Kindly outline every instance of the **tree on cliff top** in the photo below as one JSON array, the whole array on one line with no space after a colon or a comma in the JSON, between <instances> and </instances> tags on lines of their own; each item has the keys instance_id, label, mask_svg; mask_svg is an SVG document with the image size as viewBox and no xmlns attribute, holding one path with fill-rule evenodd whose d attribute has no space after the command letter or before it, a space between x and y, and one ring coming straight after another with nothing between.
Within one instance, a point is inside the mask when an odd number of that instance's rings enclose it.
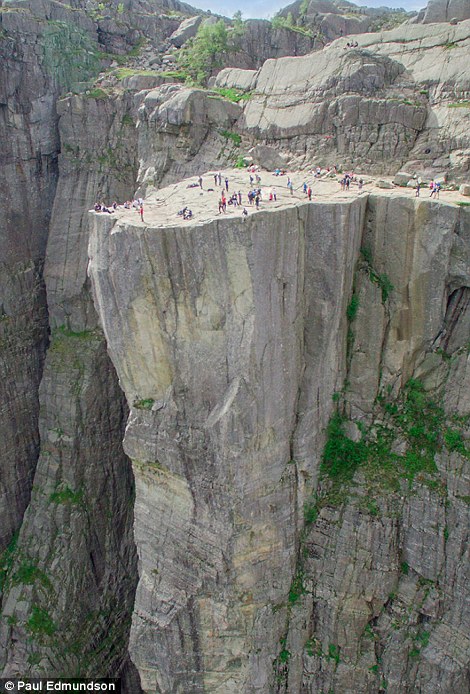
<instances>
[{"instance_id":1,"label":"tree on cliff top","mask_svg":"<svg viewBox=\"0 0 470 694\"><path fill-rule=\"evenodd\" d=\"M196 36L192 39L180 50L178 58L179 65L190 77L196 84L204 84L214 69L222 67L227 54L238 49L237 43L244 30L240 12L235 14L233 27L228 28L222 19L213 24L203 23L199 28Z\"/></svg>"}]
</instances>

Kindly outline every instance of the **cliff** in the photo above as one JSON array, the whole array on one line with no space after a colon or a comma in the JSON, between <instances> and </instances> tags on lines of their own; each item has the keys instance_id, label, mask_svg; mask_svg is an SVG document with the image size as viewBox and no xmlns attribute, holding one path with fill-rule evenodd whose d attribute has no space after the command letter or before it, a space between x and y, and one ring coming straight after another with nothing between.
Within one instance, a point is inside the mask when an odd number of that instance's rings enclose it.
<instances>
[{"instance_id":1,"label":"cliff","mask_svg":"<svg viewBox=\"0 0 470 694\"><path fill-rule=\"evenodd\" d=\"M18 0L0 3L1 216L0 388L2 447L0 454L0 666L4 676L120 676L125 692L309 693L326 692L463 692L469 688L468 594L469 226L468 206L454 187L468 177L468 20L455 24L413 24L382 33L357 36L359 48L347 50L344 38L309 56L262 60L310 49L310 37L252 21L236 64L260 70L223 69L211 89L179 84L160 67L161 54L191 8L181 3L128 0L122 2ZM261 171L264 190L277 184L277 199L243 217L238 207L216 216L219 189L211 181L219 169L246 200L248 176L242 165L252 157L269 168L289 167L296 189L287 196L284 178ZM370 173L393 174L403 164L424 178L446 173L452 182L438 200L415 199L414 191L380 190ZM335 177L312 178L312 164L353 166L365 179L364 191L341 192ZM88 213L96 201L122 200L145 195L144 223L134 211ZM301 181L313 183L314 202L307 204ZM183 221L176 213L189 203L195 219ZM204 189L188 187L201 173ZM157 57L158 69L142 72Z\"/></svg>"},{"instance_id":2,"label":"cliff","mask_svg":"<svg viewBox=\"0 0 470 694\"><path fill-rule=\"evenodd\" d=\"M140 564L130 648L145 691L251 692L378 691L387 684L396 691L465 690L468 643L465 628L465 529L468 518L466 448L449 443L449 426L459 442L468 411L468 274L470 258L468 212L450 204L374 195L349 200L293 204L286 193L276 208L256 212L175 226L160 203L157 224L135 222L131 211L115 221L95 214L90 247L90 271L95 299L112 359L131 410L123 446L132 461L136 483L135 532ZM352 447L368 449L354 469L330 475L323 454L328 420L342 417L340 432L329 429L329 446L351 446L351 466L355 465ZM440 416L432 453L426 447L429 423L414 405L414 397ZM158 191L159 202L176 191ZM351 296L356 297L356 316L351 315Z\"/></svg>"}]
</instances>

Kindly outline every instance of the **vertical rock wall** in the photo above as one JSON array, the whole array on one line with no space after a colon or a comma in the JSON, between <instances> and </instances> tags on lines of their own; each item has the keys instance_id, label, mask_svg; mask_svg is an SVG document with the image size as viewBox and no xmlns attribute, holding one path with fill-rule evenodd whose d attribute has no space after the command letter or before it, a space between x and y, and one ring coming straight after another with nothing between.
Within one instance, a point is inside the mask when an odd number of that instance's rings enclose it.
<instances>
[{"instance_id":1,"label":"vertical rock wall","mask_svg":"<svg viewBox=\"0 0 470 694\"><path fill-rule=\"evenodd\" d=\"M401 481L401 473L383 469L394 481L390 490L366 467L340 486L329 480L320 466L328 421L339 399L349 415L352 441L379 416L376 396L382 389L399 397L400 387L412 376L423 378L431 392L448 377L448 394L456 390L446 362L435 350L448 314L447 299L468 277L469 246L466 210L422 201L368 197L350 203L316 204L253 215L246 220L219 220L198 227L147 229L96 217L90 247L90 267L95 301L113 360L131 410L124 443L136 476L135 532L140 561L130 649L146 692L312 692L330 690L376 692L388 684L403 692L412 685L431 693L442 681L445 691L461 691L466 682L463 615L465 558L462 534L466 519L464 457L457 451L442 448L435 473ZM451 368L463 378L468 358L462 338L456 346ZM360 296L359 310L353 321L348 303L353 291ZM447 414L469 412L466 395ZM468 317L464 310L457 321L468 338Z\"/></svg>"}]
</instances>

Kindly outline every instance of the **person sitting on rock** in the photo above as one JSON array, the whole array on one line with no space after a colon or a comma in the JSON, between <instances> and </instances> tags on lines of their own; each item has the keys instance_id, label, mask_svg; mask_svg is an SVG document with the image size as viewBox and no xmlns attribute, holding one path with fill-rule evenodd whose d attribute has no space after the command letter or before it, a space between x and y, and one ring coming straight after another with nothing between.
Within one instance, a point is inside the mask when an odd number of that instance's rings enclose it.
<instances>
[{"instance_id":1,"label":"person sitting on rock","mask_svg":"<svg viewBox=\"0 0 470 694\"><path fill-rule=\"evenodd\" d=\"M185 212L183 216L183 219L186 220L191 219L193 216L192 210L186 208Z\"/></svg>"},{"instance_id":2,"label":"person sitting on rock","mask_svg":"<svg viewBox=\"0 0 470 694\"><path fill-rule=\"evenodd\" d=\"M247 216L248 215L248 211L247 211L246 207L244 207L242 213L243 216Z\"/></svg>"},{"instance_id":3,"label":"person sitting on rock","mask_svg":"<svg viewBox=\"0 0 470 694\"><path fill-rule=\"evenodd\" d=\"M97 212L101 212L102 208L100 204L101 203L95 203L94 207L94 211Z\"/></svg>"}]
</instances>

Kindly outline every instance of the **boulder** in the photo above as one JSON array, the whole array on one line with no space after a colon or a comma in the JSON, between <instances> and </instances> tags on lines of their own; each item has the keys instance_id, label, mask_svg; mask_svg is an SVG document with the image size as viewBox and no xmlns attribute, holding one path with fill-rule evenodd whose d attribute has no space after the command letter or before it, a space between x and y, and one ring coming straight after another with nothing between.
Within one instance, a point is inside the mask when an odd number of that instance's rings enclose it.
<instances>
[{"instance_id":1,"label":"boulder","mask_svg":"<svg viewBox=\"0 0 470 694\"><path fill-rule=\"evenodd\" d=\"M376 184L378 188L387 189L393 189L394 187L393 183L390 182L390 181L379 179L381 180L377 180Z\"/></svg>"},{"instance_id":2,"label":"boulder","mask_svg":"<svg viewBox=\"0 0 470 694\"><path fill-rule=\"evenodd\" d=\"M267 170L272 170L285 167L287 162L285 157L276 149L266 145L258 144L250 150L250 154L255 162L261 167Z\"/></svg>"},{"instance_id":3,"label":"boulder","mask_svg":"<svg viewBox=\"0 0 470 694\"><path fill-rule=\"evenodd\" d=\"M178 48L180 48L186 41L195 36L202 20L202 16L196 16L184 20L170 37L169 40L172 45Z\"/></svg>"},{"instance_id":4,"label":"boulder","mask_svg":"<svg viewBox=\"0 0 470 694\"><path fill-rule=\"evenodd\" d=\"M406 172L401 171L401 172L396 173L392 182L396 185L406 187L409 181L413 178L413 174Z\"/></svg>"},{"instance_id":5,"label":"boulder","mask_svg":"<svg viewBox=\"0 0 470 694\"><path fill-rule=\"evenodd\" d=\"M459 190L460 194L464 196L470 196L470 184L461 184Z\"/></svg>"}]
</instances>

